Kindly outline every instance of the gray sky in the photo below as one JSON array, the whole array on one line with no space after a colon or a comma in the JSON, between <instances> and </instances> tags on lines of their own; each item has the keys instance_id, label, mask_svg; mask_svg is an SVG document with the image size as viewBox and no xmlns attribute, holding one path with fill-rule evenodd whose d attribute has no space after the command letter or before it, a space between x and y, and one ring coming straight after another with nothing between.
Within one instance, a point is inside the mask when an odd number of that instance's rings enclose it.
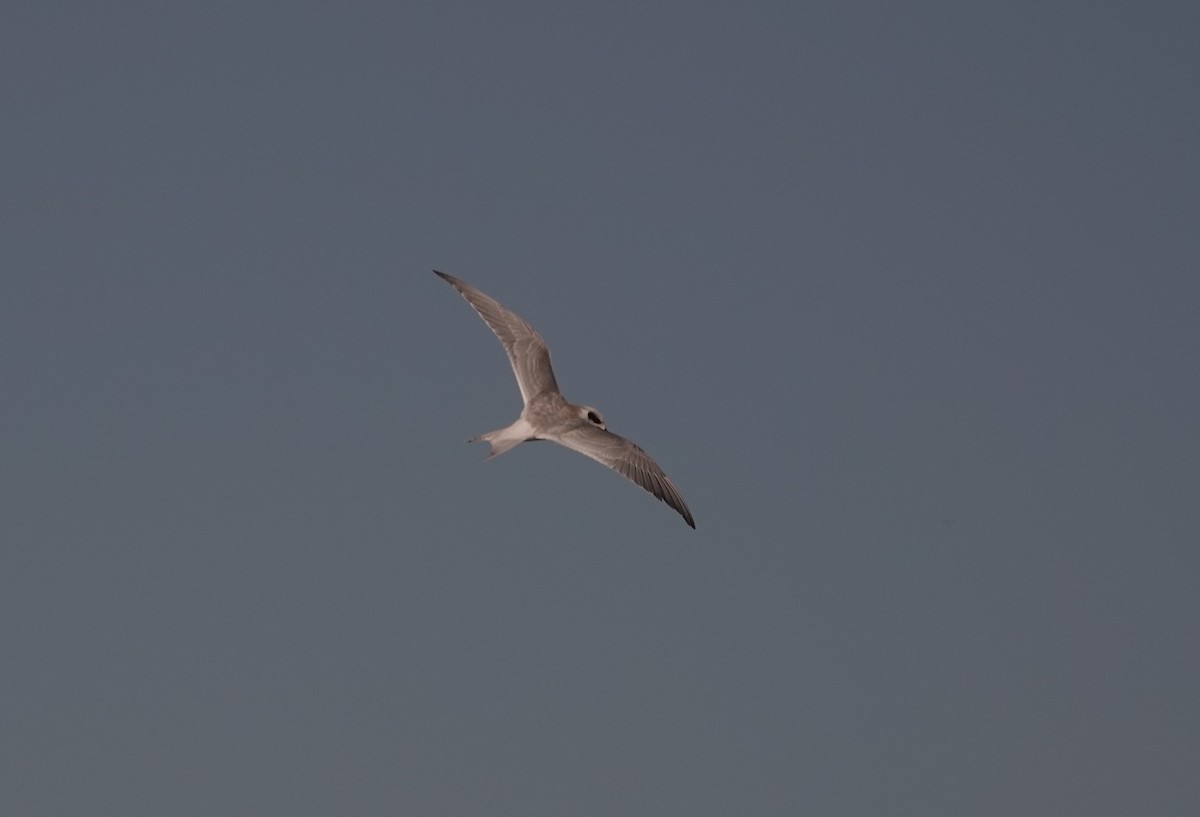
<instances>
[{"instance_id":1,"label":"gray sky","mask_svg":"<svg viewBox=\"0 0 1200 817\"><path fill-rule=\"evenodd\" d=\"M0 813L18 815L728 815L732 814L1189 815L1200 812L1200 384L1200 103L1199 12L1187 3L328 3L14 3L1 13L0 250ZM498 342L432 267L463 277L527 318L549 342L564 394L592 406L662 463L692 507L699 529L596 463L549 444L527 445L491 462L462 440L514 420L521 403Z\"/></svg>"}]
</instances>

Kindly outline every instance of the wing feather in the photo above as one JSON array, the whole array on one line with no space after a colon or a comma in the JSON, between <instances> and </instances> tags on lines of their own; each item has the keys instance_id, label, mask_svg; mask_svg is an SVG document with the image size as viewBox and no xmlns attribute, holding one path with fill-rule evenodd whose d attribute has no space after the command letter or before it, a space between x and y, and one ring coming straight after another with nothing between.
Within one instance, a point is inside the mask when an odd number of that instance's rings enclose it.
<instances>
[{"instance_id":1,"label":"wing feather","mask_svg":"<svg viewBox=\"0 0 1200 817\"><path fill-rule=\"evenodd\" d=\"M481 291L452 276L435 270L436 274L448 282L462 295L499 339L507 354L519 387L523 401L527 405L532 397L547 391L557 392L558 388L551 364L548 348L538 333L524 320Z\"/></svg>"},{"instance_id":2,"label":"wing feather","mask_svg":"<svg viewBox=\"0 0 1200 817\"><path fill-rule=\"evenodd\" d=\"M691 513L678 490L658 464L642 449L630 440L595 426L582 422L578 425L551 438L565 447L596 460L644 489L677 511L689 526L696 527Z\"/></svg>"}]
</instances>

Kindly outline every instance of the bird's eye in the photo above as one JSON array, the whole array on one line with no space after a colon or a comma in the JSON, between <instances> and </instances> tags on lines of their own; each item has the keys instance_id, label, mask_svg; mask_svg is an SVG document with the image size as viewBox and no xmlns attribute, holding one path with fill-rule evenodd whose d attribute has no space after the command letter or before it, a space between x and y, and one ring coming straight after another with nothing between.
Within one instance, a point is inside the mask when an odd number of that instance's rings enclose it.
<instances>
[{"instance_id":1,"label":"bird's eye","mask_svg":"<svg viewBox=\"0 0 1200 817\"><path fill-rule=\"evenodd\" d=\"M587 414L588 420L598 426L603 425L603 421L599 414L593 410L589 410Z\"/></svg>"}]
</instances>

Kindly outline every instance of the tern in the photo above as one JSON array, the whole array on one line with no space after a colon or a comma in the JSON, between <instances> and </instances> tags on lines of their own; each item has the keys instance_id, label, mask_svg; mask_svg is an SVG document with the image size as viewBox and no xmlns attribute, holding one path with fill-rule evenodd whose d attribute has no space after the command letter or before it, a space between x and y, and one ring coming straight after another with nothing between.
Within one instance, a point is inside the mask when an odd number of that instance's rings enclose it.
<instances>
[{"instance_id":1,"label":"tern","mask_svg":"<svg viewBox=\"0 0 1200 817\"><path fill-rule=\"evenodd\" d=\"M520 416L509 426L479 435L468 442L487 441L490 446L489 460L526 441L550 440L597 461L646 490L678 512L689 526L695 529L694 519L679 491L655 461L632 441L608 431L602 416L594 407L569 403L560 392L552 368L548 347L538 333L523 319L480 290L448 274L433 270L461 294L498 338L508 355L524 404Z\"/></svg>"}]
</instances>

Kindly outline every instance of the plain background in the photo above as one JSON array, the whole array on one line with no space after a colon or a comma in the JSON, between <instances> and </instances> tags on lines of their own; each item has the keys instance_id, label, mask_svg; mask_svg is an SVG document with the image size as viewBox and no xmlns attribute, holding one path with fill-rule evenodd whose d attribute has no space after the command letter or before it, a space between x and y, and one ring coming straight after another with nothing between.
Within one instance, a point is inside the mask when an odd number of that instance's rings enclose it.
<instances>
[{"instance_id":1,"label":"plain background","mask_svg":"<svg viewBox=\"0 0 1200 817\"><path fill-rule=\"evenodd\" d=\"M1200 385L1200 55L1195 3L439 3L7 3L0 15L0 430L0 813L8 815L716 815L749 814L1107 815L1200 813ZM593 406L664 465L693 509L699 529L597 464L550 444L526 445L489 463L463 439L514 420L521 402L499 344L433 267L461 276L527 318L549 342L565 395Z\"/></svg>"}]
</instances>

